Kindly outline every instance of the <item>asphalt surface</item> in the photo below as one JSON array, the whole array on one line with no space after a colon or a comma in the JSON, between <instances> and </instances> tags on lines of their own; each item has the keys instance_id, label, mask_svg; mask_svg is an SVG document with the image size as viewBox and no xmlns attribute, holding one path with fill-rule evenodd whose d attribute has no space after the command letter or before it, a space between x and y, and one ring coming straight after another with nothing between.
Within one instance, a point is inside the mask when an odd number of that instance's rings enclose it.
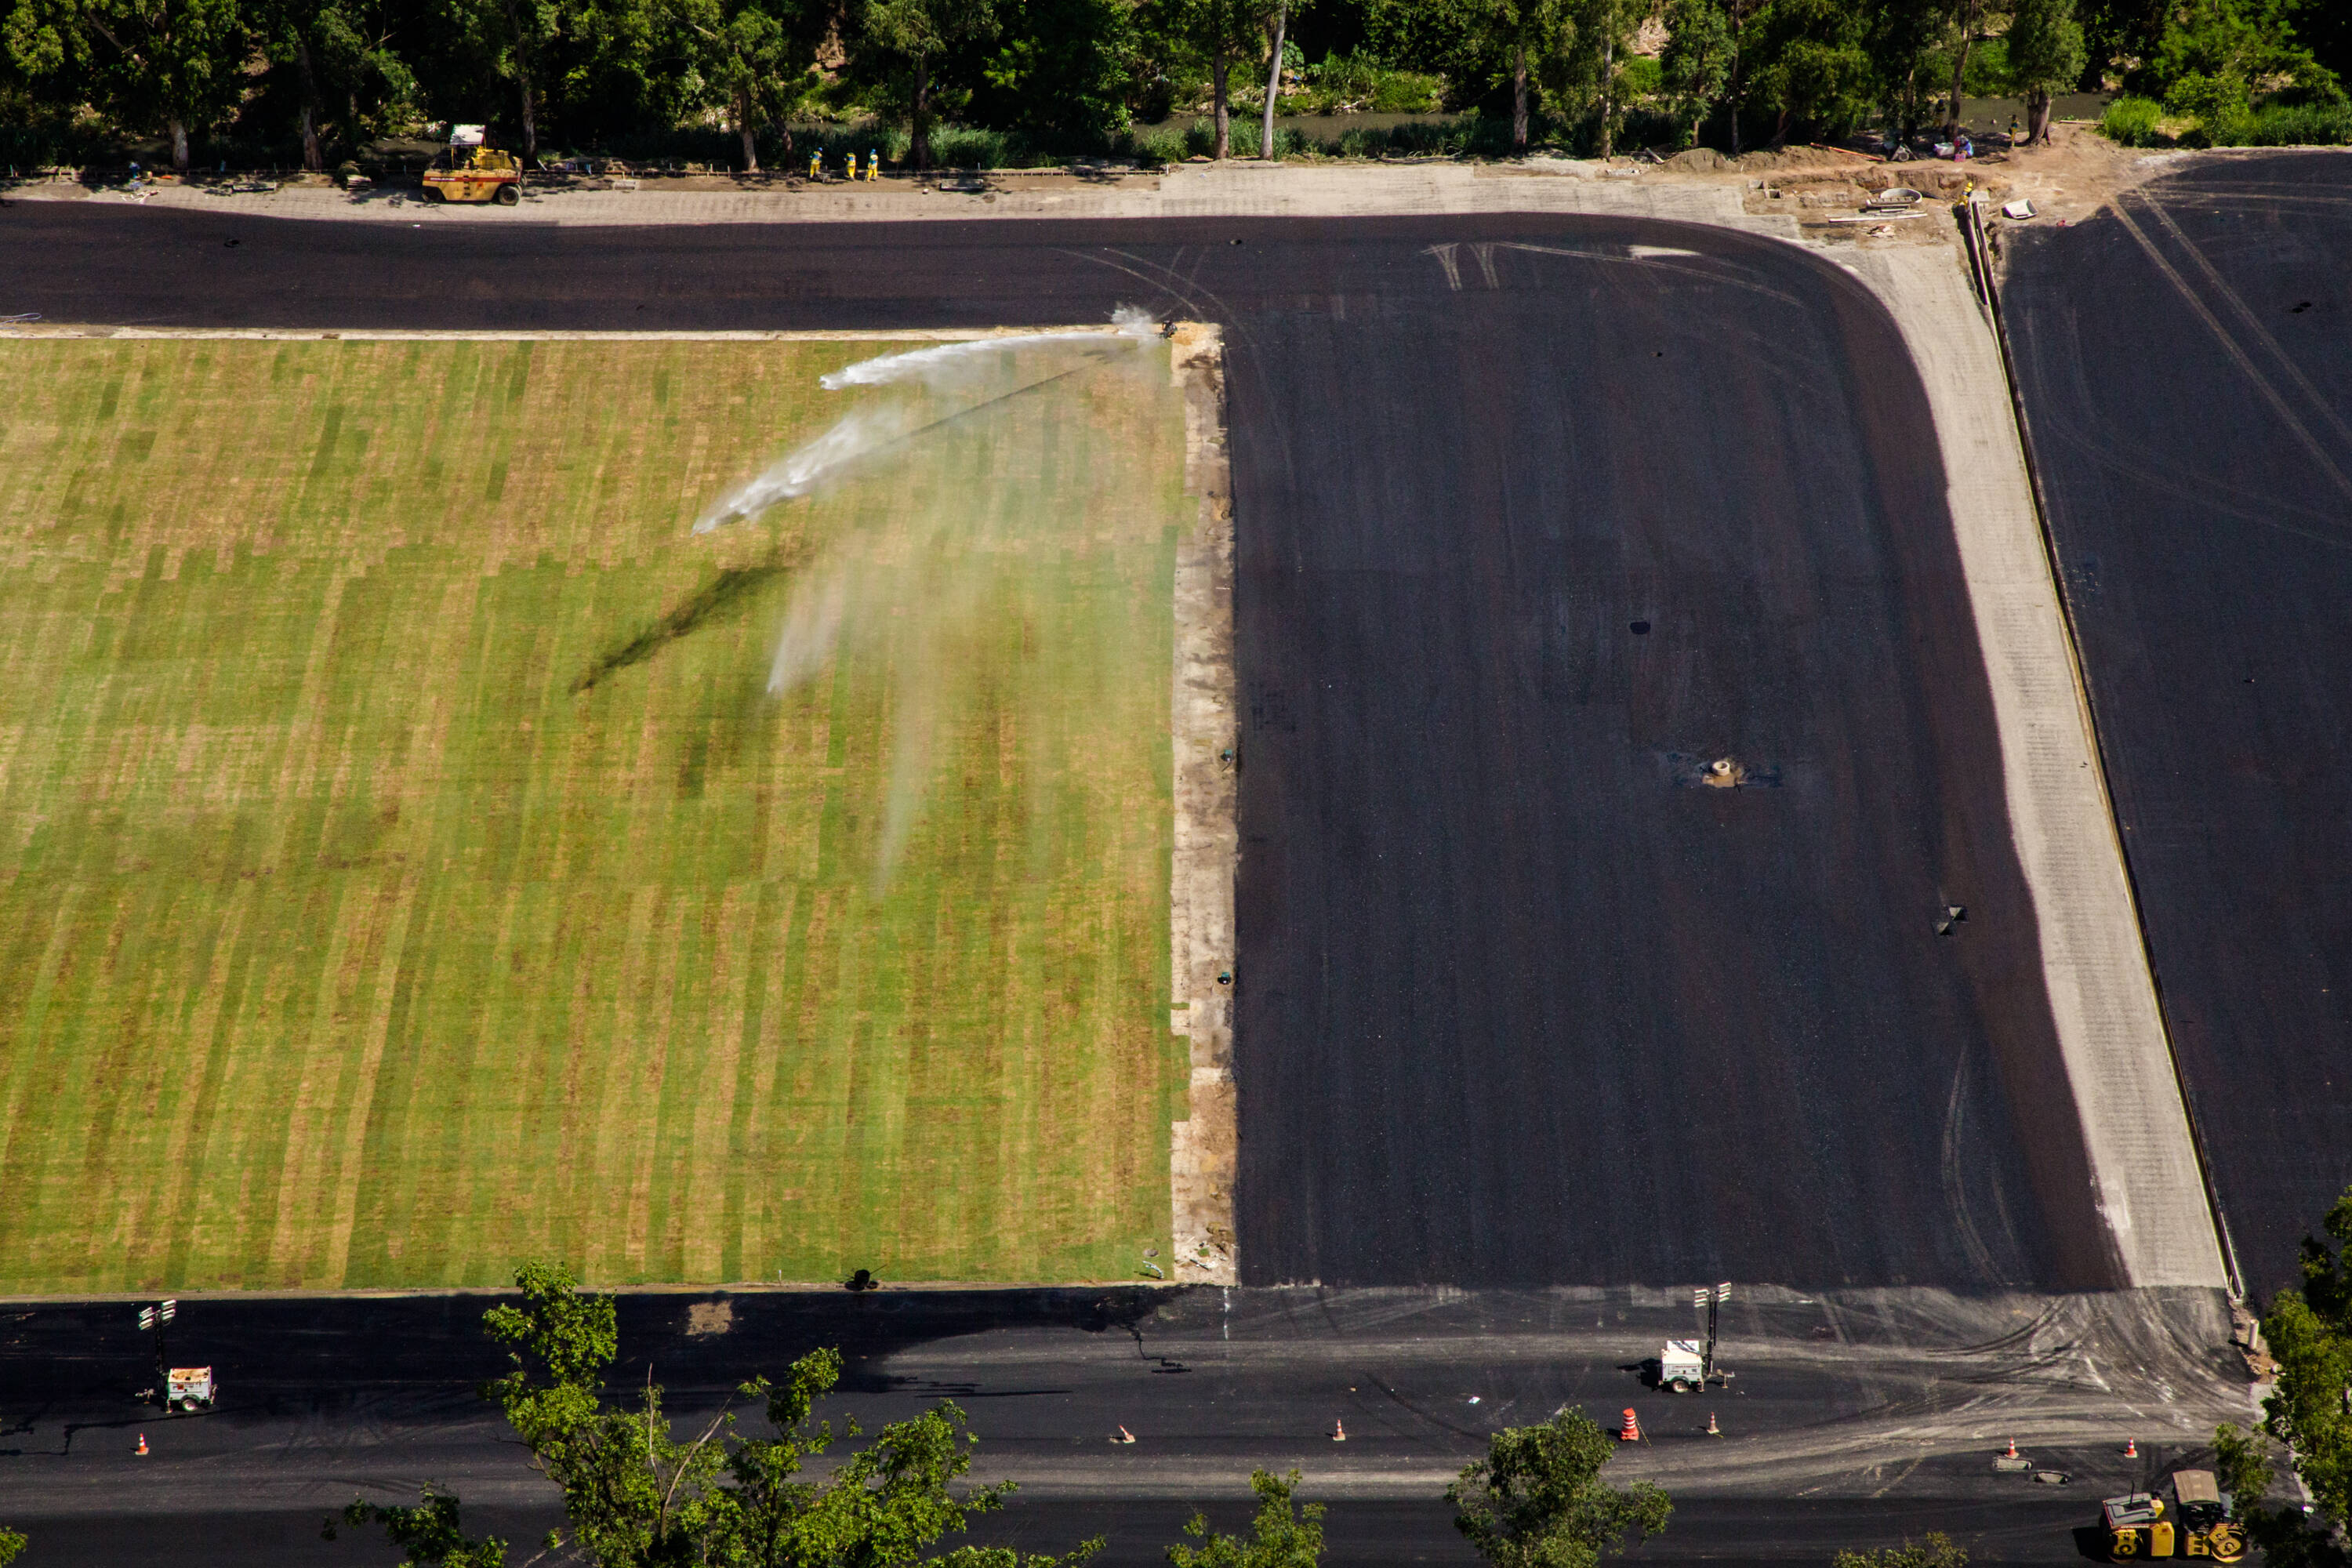
<instances>
[{"instance_id":1,"label":"asphalt surface","mask_svg":"<svg viewBox=\"0 0 2352 1568\"><path fill-rule=\"evenodd\" d=\"M1453 1530L1443 1488L1496 1431L1574 1406L1612 1430L1633 1407L1644 1435L1612 1459L1611 1479L1655 1479L1676 1500L1674 1524L1638 1561L1811 1561L1940 1528L1980 1562L2072 1562L2096 1500L2193 1460L2215 1420L2242 1414L2242 1381L2215 1350L2220 1303L2211 1292L2139 1292L2071 1298L1924 1291L1741 1293L1726 1311L1721 1353L1731 1384L1682 1396L1648 1386L1643 1360L1693 1322L1687 1300L1666 1291L1218 1290L772 1292L622 1297L617 1394L657 1379L682 1430L697 1429L740 1380L824 1343L843 1350L848 1374L824 1414L854 1413L867 1430L953 1398L982 1436L974 1476L1020 1483L1016 1503L973 1533L1043 1552L1108 1535L1110 1563L1157 1563L1196 1507L1226 1530L1244 1522L1250 1468L1303 1469L1303 1497L1328 1504L1332 1564L1472 1562ZM127 1303L45 1304L0 1318L0 1518L35 1537L40 1563L390 1562L365 1531L326 1544L319 1524L354 1497L404 1501L428 1479L458 1494L470 1526L529 1542L558 1522L548 1489L472 1388L504 1364L478 1328L485 1297L184 1301L170 1358L214 1364L223 1392L215 1412L168 1419L134 1403L152 1353ZM2010 1438L2063 1486L1992 1469Z\"/></svg>"},{"instance_id":2,"label":"asphalt surface","mask_svg":"<svg viewBox=\"0 0 2352 1568\"><path fill-rule=\"evenodd\" d=\"M20 202L0 214L0 310L98 323L339 327L836 328L1091 321L1125 300L1226 324L1240 553L1235 610L1244 720L1236 1019L1244 1270L1252 1282L1514 1284L1770 1280L1802 1286L2098 1287L2116 1282L2040 980L2038 937L2006 824L1997 741L1924 399L1893 325L1856 281L1794 249L1725 231L1603 217L589 229L528 225L407 229ZM1727 756L1747 769L1748 788L1706 788L1702 770ZM1934 931L1948 903L1968 910L1951 937Z\"/></svg>"},{"instance_id":3,"label":"asphalt surface","mask_svg":"<svg viewBox=\"0 0 2352 1568\"><path fill-rule=\"evenodd\" d=\"M2260 1296L2296 1280L2296 1247L2352 1180L2352 292L2342 261L2352 243L2352 157L2338 153L2215 156L2126 195L2116 210L2064 229L2012 228L2003 306L2042 487L2166 1014L2246 1283Z\"/></svg>"}]
</instances>

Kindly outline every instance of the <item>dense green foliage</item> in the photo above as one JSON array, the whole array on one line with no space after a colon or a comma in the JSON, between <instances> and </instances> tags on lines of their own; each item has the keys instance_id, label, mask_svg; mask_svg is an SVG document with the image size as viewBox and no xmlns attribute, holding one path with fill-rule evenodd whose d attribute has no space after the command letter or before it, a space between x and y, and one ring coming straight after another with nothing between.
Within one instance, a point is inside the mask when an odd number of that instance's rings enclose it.
<instances>
[{"instance_id":1,"label":"dense green foliage","mask_svg":"<svg viewBox=\"0 0 2352 1568\"><path fill-rule=\"evenodd\" d=\"M1259 1468L1252 1473L1251 1485L1260 1502L1249 1537L1212 1534L1205 1515L1196 1513L1185 1527L1186 1535L1200 1545L1171 1545L1167 1554L1173 1568L1317 1568L1324 1544L1321 1522L1326 1509L1319 1503L1298 1508L1294 1499L1302 1473L1296 1469L1282 1477Z\"/></svg>"},{"instance_id":2,"label":"dense green foliage","mask_svg":"<svg viewBox=\"0 0 2352 1568\"><path fill-rule=\"evenodd\" d=\"M2331 1536L2352 1523L2352 1189L2336 1201L2323 1223L2326 1239L2305 1237L2302 1257L2303 1288L2280 1291L2262 1319L2263 1334L2278 1366L2273 1392L2265 1398L2258 1434L2223 1424L2215 1436L2216 1468L2222 1488L2230 1493L2250 1540L2273 1565L2344 1565L2348 1556ZM2308 1513L2297 1503L2268 1500L2274 1474L2270 1445L2281 1446L2312 1502Z\"/></svg>"},{"instance_id":3,"label":"dense green foliage","mask_svg":"<svg viewBox=\"0 0 2352 1568\"><path fill-rule=\"evenodd\" d=\"M1906 1540L1900 1546L1863 1552L1840 1552L1833 1560L1832 1568L1966 1568L1968 1559L1965 1551L1941 1531L1931 1531L1920 1542Z\"/></svg>"},{"instance_id":4,"label":"dense green foliage","mask_svg":"<svg viewBox=\"0 0 2352 1568\"><path fill-rule=\"evenodd\" d=\"M521 1303L493 1307L483 1320L491 1337L509 1347L514 1371L485 1386L535 1463L561 1489L571 1530L550 1536L548 1552L601 1568L655 1568L667 1564L724 1564L735 1568L890 1568L923 1561L960 1568L1076 1568L1100 1548L1094 1542L1062 1559L967 1546L927 1558L940 1537L964 1530L968 1516L1000 1508L1011 1483L975 1487L959 1498L949 1489L970 1470L972 1437L955 1405L944 1402L915 1419L888 1426L818 1482L799 1479L805 1461L826 1453L837 1437L830 1423L812 1420L814 1404L839 1380L839 1352L822 1349L795 1361L781 1385L756 1377L739 1392L762 1406L775 1437L742 1436L726 1412L681 1442L650 1380L632 1408L605 1405L601 1384L618 1349L613 1299L579 1293L568 1271L535 1263L517 1271ZM505 1568L509 1544L496 1537L467 1538L455 1494L428 1486L417 1505L351 1504L342 1517L351 1525L380 1524L411 1568ZM839 1436L863 1436L852 1420Z\"/></svg>"},{"instance_id":5,"label":"dense green foliage","mask_svg":"<svg viewBox=\"0 0 2352 1568\"><path fill-rule=\"evenodd\" d=\"M901 162L1013 161L1088 153L1168 157L1225 150L1231 119L1263 111L1280 33L1278 113L1333 117L1328 128L1274 143L1338 151L1348 114L1448 111L1506 122L1449 144L1503 152L1542 143L1603 154L1619 142L1743 146L1955 126L1982 96L2023 100L2032 131L2044 132L2054 98L2074 90L2120 92L2157 107L2123 110L2114 130L2135 142L2192 145L2346 141L2352 130L2343 82L2352 68L2352 7L2335 0L1320 0L1312 7L1274 0L0 0L0 155L16 163L165 155L183 165L263 157L323 170L392 136L429 137L448 122L488 122L499 142L525 153L688 158L748 171L785 163L814 131L851 127ZM1183 135L1194 115L1212 122L1199 146ZM1358 133L1354 153L1430 149L1374 144Z\"/></svg>"},{"instance_id":6,"label":"dense green foliage","mask_svg":"<svg viewBox=\"0 0 2352 1568\"><path fill-rule=\"evenodd\" d=\"M1580 1412L1568 1409L1538 1426L1505 1429L1491 1436L1487 1458L1467 1466L1445 1495L1456 1511L1456 1527L1486 1562L1498 1568L1591 1568L1606 1552L1622 1551L1629 1534L1636 1543L1664 1530L1671 1512L1670 1500L1655 1485L1642 1481L1620 1491L1599 1479L1601 1470L1612 1456L1616 1442Z\"/></svg>"}]
</instances>

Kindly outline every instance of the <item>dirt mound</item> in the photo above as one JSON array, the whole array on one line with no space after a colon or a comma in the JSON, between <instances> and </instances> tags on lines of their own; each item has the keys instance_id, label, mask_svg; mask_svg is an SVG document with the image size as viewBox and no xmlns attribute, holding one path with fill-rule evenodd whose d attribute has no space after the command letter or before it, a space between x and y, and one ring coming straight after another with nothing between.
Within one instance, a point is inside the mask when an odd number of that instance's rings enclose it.
<instances>
[{"instance_id":1,"label":"dirt mound","mask_svg":"<svg viewBox=\"0 0 2352 1568\"><path fill-rule=\"evenodd\" d=\"M1685 173L1717 173L1732 169L1736 165L1723 154L1711 148L1696 147L1681 152L1664 161L1664 168Z\"/></svg>"},{"instance_id":2,"label":"dirt mound","mask_svg":"<svg viewBox=\"0 0 2352 1568\"><path fill-rule=\"evenodd\" d=\"M1733 166L1744 172L1758 172L1817 168L1852 169L1863 162L1853 155L1833 150L1810 147L1793 147L1747 153L1733 161Z\"/></svg>"}]
</instances>

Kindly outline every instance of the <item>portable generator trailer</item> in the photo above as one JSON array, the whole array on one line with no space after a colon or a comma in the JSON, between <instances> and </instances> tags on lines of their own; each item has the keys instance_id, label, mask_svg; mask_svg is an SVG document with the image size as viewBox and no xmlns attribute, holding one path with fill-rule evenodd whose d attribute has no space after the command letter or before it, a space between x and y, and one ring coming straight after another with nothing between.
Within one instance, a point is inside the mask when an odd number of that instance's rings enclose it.
<instances>
[{"instance_id":1,"label":"portable generator trailer","mask_svg":"<svg viewBox=\"0 0 2352 1568\"><path fill-rule=\"evenodd\" d=\"M1710 1289L1702 1287L1694 1291L1693 1301L1703 1332L1703 1339L1668 1340L1658 1356L1658 1387L1678 1393L1701 1392L1711 1381L1727 1387L1733 1373L1717 1366L1716 1360L1720 1306L1728 1300L1731 1288L1727 1281Z\"/></svg>"},{"instance_id":2,"label":"portable generator trailer","mask_svg":"<svg viewBox=\"0 0 2352 1568\"><path fill-rule=\"evenodd\" d=\"M1666 1342L1659 1358L1659 1387L1679 1393L1695 1392L1703 1387L1707 1378L1706 1361L1700 1341L1674 1340Z\"/></svg>"},{"instance_id":3,"label":"portable generator trailer","mask_svg":"<svg viewBox=\"0 0 2352 1568\"><path fill-rule=\"evenodd\" d=\"M2169 1478L2170 1501L2157 1492L2137 1492L2105 1499L2101 1507L2109 1560L2119 1563L2170 1557L2204 1557L2219 1563L2235 1563L2243 1557L2246 1547L2242 1531L2229 1516L2229 1508L2211 1471L2183 1468Z\"/></svg>"},{"instance_id":4,"label":"portable generator trailer","mask_svg":"<svg viewBox=\"0 0 2352 1568\"><path fill-rule=\"evenodd\" d=\"M194 1412L211 1409L215 1398L215 1387L212 1367L170 1368L165 1372L163 1384L164 1407L167 1411Z\"/></svg>"},{"instance_id":5,"label":"portable generator trailer","mask_svg":"<svg viewBox=\"0 0 2352 1568\"><path fill-rule=\"evenodd\" d=\"M452 125L450 145L437 155L423 176L425 197L429 202L489 202L510 206L520 203L522 172L514 155L487 146L485 127L478 125Z\"/></svg>"}]
</instances>

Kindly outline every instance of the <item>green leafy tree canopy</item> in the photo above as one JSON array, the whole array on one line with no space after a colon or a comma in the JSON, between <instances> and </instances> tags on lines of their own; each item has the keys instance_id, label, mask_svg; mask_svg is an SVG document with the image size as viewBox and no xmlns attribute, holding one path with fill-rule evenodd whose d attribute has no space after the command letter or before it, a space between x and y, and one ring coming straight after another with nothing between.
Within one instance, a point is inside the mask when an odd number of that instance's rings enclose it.
<instances>
[{"instance_id":1,"label":"green leafy tree canopy","mask_svg":"<svg viewBox=\"0 0 2352 1568\"><path fill-rule=\"evenodd\" d=\"M930 99L934 65L942 53L988 37L998 25L994 0L867 0L865 26L868 43L908 59L911 67L910 119L910 155L918 171L930 167Z\"/></svg>"},{"instance_id":2,"label":"green leafy tree canopy","mask_svg":"<svg viewBox=\"0 0 2352 1568\"><path fill-rule=\"evenodd\" d=\"M2259 1437L2225 1424L2216 1431L2216 1468L2251 1541L2276 1565L2343 1562L2327 1535L2352 1523L2352 1188L2333 1205L2322 1226L2326 1238L2306 1237L2302 1249L2303 1287L2279 1292L2261 1325L2278 1368L2274 1389L2263 1403L2260 1432L2284 1450L2310 1496L2315 1519L2307 1519L2298 1505L2267 1503L2273 1470Z\"/></svg>"},{"instance_id":3,"label":"green leafy tree canopy","mask_svg":"<svg viewBox=\"0 0 2352 1568\"><path fill-rule=\"evenodd\" d=\"M2074 0L2020 0L2006 37L2009 71L2012 84L2025 94L2028 105L2029 140L2048 142L2053 95L2068 89L2085 68L2086 50L2083 28L2075 17Z\"/></svg>"},{"instance_id":4,"label":"green leafy tree canopy","mask_svg":"<svg viewBox=\"0 0 2352 1568\"><path fill-rule=\"evenodd\" d=\"M191 136L222 121L239 104L248 34L236 0L17 0L0 28L15 64L31 78L67 73L99 110L122 129L167 131L176 169L189 166Z\"/></svg>"},{"instance_id":5,"label":"green leafy tree canopy","mask_svg":"<svg viewBox=\"0 0 2352 1568\"><path fill-rule=\"evenodd\" d=\"M1906 1540L1900 1546L1859 1552L1841 1552L1834 1557L1832 1568L1967 1568L1968 1553L1942 1531L1931 1531L1920 1542Z\"/></svg>"},{"instance_id":6,"label":"green leafy tree canopy","mask_svg":"<svg viewBox=\"0 0 2352 1568\"><path fill-rule=\"evenodd\" d=\"M912 1420L890 1424L820 1482L802 1479L804 1462L834 1447L837 1434L812 1412L841 1375L839 1352L822 1349L795 1361L780 1384L755 1377L738 1392L763 1405L774 1438L744 1437L725 1410L682 1440L650 1379L632 1407L607 1406L601 1385L618 1349L614 1300L581 1292L568 1271L535 1262L517 1271L520 1302L496 1306L484 1315L487 1331L508 1348L514 1370L483 1388L562 1497L571 1531L551 1534L544 1552L602 1568L666 1568L672 1564L727 1564L730 1568L889 1568L927 1561L955 1568L1076 1568L1100 1548L1095 1542L1061 1559L967 1545L931 1559L924 1555L942 1536L964 1530L970 1516L1000 1508L1013 1483L980 1486L959 1499L950 1489L971 1470L972 1436L958 1406L945 1402ZM411 1568L506 1568L507 1542L467 1536L456 1494L428 1486L417 1505L352 1504L342 1518L352 1525L381 1525ZM863 1436L853 1419L838 1436Z\"/></svg>"},{"instance_id":7,"label":"green leafy tree canopy","mask_svg":"<svg viewBox=\"0 0 2352 1568\"><path fill-rule=\"evenodd\" d=\"M1733 55L1733 37L1729 16L1721 0L1670 0L1664 16L1669 37L1659 58L1664 86L1682 118L1689 122L1691 142L1696 146L1702 121L1724 94L1729 83Z\"/></svg>"},{"instance_id":8,"label":"green leafy tree canopy","mask_svg":"<svg viewBox=\"0 0 2352 1568\"><path fill-rule=\"evenodd\" d=\"M1283 1477L1260 1468L1252 1473L1251 1485L1259 1503L1248 1538L1212 1534L1206 1516L1197 1512L1185 1527L1185 1534L1202 1544L1170 1546L1167 1556L1174 1568L1316 1568L1325 1543L1321 1521L1326 1511L1322 1504L1296 1505L1295 1496L1302 1474L1295 1468Z\"/></svg>"},{"instance_id":9,"label":"green leafy tree canopy","mask_svg":"<svg viewBox=\"0 0 2352 1568\"><path fill-rule=\"evenodd\" d=\"M1486 1562L1499 1568L1592 1568L1605 1552L1622 1551L1628 1534L1640 1541L1663 1531L1672 1512L1664 1492L1647 1481L1619 1490L1600 1480L1600 1471L1613 1455L1615 1441L1580 1411L1563 1410L1541 1426L1507 1429L1492 1435L1486 1458L1467 1467L1447 1490L1446 1499L1456 1510L1456 1527Z\"/></svg>"}]
</instances>

